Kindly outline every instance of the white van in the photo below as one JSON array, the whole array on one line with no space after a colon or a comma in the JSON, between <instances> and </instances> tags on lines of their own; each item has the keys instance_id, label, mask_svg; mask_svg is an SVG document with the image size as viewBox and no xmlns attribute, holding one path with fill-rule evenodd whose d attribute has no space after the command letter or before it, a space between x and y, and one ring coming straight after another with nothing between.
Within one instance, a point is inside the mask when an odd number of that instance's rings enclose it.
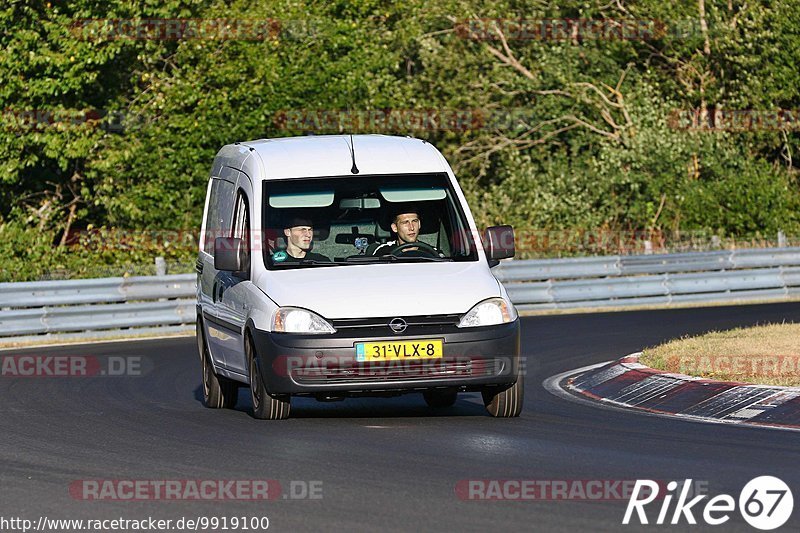
<instances>
[{"instance_id":1,"label":"white van","mask_svg":"<svg viewBox=\"0 0 800 533\"><path fill-rule=\"evenodd\" d=\"M291 396L308 396L326 402L354 396L387 396L417 392L435 409L454 405L458 392L480 392L489 413L497 417L518 417L523 401L518 315L505 290L489 269L501 259L514 256L514 235L510 225L488 228L482 242L462 192L448 163L435 147L420 139L378 135L332 135L257 140L227 145L215 157L208 186L197 267L197 340L202 364L204 401L210 408L234 407L239 387L249 384L255 418L282 419L289 417Z\"/></svg>"}]
</instances>

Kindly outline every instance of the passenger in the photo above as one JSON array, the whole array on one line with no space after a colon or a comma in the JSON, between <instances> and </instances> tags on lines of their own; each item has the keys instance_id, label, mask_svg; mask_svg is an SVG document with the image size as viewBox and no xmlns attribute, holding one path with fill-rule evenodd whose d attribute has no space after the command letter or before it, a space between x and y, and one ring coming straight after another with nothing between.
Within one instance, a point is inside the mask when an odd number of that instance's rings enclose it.
<instances>
[{"instance_id":1,"label":"passenger","mask_svg":"<svg viewBox=\"0 0 800 533\"><path fill-rule=\"evenodd\" d=\"M313 233L313 223L311 219L306 217L294 217L287 222L284 230L284 234L286 238L286 251L280 250L275 252L272 256L273 262L278 263L298 262L306 260L327 262L331 262L329 258L323 255L311 251L312 247Z\"/></svg>"}]
</instances>

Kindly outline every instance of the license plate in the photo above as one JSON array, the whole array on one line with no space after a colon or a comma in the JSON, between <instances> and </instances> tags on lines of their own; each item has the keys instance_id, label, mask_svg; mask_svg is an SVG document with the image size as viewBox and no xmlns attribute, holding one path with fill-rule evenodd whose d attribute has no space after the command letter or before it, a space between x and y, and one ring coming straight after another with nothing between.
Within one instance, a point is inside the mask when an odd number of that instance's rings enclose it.
<instances>
[{"instance_id":1,"label":"license plate","mask_svg":"<svg viewBox=\"0 0 800 533\"><path fill-rule=\"evenodd\" d=\"M443 341L439 339L432 340L428 339L423 340L379 342L371 343L355 343L357 362L376 361L401 360L435 359L443 357Z\"/></svg>"}]
</instances>

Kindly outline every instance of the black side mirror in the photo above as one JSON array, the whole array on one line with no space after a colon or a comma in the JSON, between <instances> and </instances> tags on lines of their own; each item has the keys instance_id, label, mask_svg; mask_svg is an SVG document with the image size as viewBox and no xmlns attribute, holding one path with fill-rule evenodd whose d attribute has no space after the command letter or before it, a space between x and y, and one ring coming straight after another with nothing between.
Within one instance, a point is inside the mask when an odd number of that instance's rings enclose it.
<instances>
[{"instance_id":1,"label":"black side mirror","mask_svg":"<svg viewBox=\"0 0 800 533\"><path fill-rule=\"evenodd\" d=\"M483 242L485 252L492 267L497 265L500 259L510 258L515 256L515 244L513 228L509 225L502 225L500 226L493 226L486 229Z\"/></svg>"},{"instance_id":2,"label":"black side mirror","mask_svg":"<svg viewBox=\"0 0 800 533\"><path fill-rule=\"evenodd\" d=\"M247 253L244 247L242 238L233 238L219 237L215 239L214 254L214 268L221 271L226 271L239 272L247 270Z\"/></svg>"}]
</instances>

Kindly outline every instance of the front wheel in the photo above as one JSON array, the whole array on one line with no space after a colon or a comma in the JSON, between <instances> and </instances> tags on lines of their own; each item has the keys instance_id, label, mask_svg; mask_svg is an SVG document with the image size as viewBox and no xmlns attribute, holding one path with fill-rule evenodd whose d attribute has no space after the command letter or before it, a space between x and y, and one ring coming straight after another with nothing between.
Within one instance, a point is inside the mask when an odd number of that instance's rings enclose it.
<instances>
[{"instance_id":1,"label":"front wheel","mask_svg":"<svg viewBox=\"0 0 800 533\"><path fill-rule=\"evenodd\" d=\"M206 407L218 409L221 408L227 408L231 409L235 407L238 398L238 386L236 382L216 375L214 369L209 351L205 342L202 323L199 317L196 323L196 334L202 372L202 377L203 399Z\"/></svg>"},{"instance_id":2,"label":"front wheel","mask_svg":"<svg viewBox=\"0 0 800 533\"><path fill-rule=\"evenodd\" d=\"M507 418L519 416L522 410L524 398L524 381L521 373L517 379L516 383L505 389L487 389L482 392L483 400L488 413L494 417L500 417Z\"/></svg>"},{"instance_id":3,"label":"front wheel","mask_svg":"<svg viewBox=\"0 0 800 533\"><path fill-rule=\"evenodd\" d=\"M287 395L272 395L267 392L259 366L259 361L254 349L251 338L247 335L245 341L245 350L249 368L251 397L253 405L253 416L258 419L273 420L288 419L290 414L290 397Z\"/></svg>"}]
</instances>

